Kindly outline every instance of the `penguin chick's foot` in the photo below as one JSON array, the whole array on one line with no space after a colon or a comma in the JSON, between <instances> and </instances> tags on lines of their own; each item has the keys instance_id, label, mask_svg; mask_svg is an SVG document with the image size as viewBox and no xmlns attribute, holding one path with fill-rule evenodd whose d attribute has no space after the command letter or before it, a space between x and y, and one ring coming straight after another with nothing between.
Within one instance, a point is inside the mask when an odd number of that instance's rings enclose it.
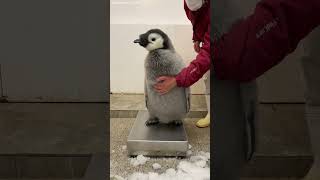
<instances>
[{"instance_id":1,"label":"penguin chick's foot","mask_svg":"<svg viewBox=\"0 0 320 180\"><path fill-rule=\"evenodd\" d=\"M181 121L183 120L175 120L173 121L169 124L177 126L181 126L183 122Z\"/></svg>"},{"instance_id":2,"label":"penguin chick's foot","mask_svg":"<svg viewBox=\"0 0 320 180\"><path fill-rule=\"evenodd\" d=\"M145 122L146 126L155 125L159 123L159 119L157 118L150 118Z\"/></svg>"}]
</instances>

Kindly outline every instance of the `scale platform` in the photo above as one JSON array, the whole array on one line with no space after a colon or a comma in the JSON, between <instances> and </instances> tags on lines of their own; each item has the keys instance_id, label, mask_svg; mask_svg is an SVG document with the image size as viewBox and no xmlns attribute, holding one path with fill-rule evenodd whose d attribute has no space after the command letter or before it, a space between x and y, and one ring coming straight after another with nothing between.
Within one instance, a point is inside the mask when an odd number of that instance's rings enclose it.
<instances>
[{"instance_id":1,"label":"scale platform","mask_svg":"<svg viewBox=\"0 0 320 180\"><path fill-rule=\"evenodd\" d=\"M146 126L145 123L148 119L148 112L145 110L138 112L136 119L130 133L128 137L127 144L128 155L131 156L143 155L148 156L180 156L185 157L188 150L188 140L184 125L179 126L175 126L163 124L159 124L152 126Z\"/></svg>"}]
</instances>

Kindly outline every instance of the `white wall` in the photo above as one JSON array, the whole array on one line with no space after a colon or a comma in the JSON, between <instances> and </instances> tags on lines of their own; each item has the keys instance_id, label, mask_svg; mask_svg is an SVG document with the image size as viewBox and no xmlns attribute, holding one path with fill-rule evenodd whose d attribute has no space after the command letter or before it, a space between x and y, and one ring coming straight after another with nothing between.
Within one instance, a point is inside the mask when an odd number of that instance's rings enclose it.
<instances>
[{"instance_id":1,"label":"white wall","mask_svg":"<svg viewBox=\"0 0 320 180\"><path fill-rule=\"evenodd\" d=\"M110 68L111 84L111 92L116 93L143 93L144 67L144 59L147 53L145 49L138 45L133 43L133 40L137 39L141 34L152 28L159 28L166 32L172 40L177 51L185 60L187 64L195 57L192 41L192 28L190 23L185 14L183 7L183 0L111 0L110 50L111 56ZM201 80L192 87L192 93L203 93L203 82Z\"/></svg>"},{"instance_id":2,"label":"white wall","mask_svg":"<svg viewBox=\"0 0 320 180\"><path fill-rule=\"evenodd\" d=\"M111 24L189 24L188 20L185 16L183 6L183 0L111 0Z\"/></svg>"}]
</instances>

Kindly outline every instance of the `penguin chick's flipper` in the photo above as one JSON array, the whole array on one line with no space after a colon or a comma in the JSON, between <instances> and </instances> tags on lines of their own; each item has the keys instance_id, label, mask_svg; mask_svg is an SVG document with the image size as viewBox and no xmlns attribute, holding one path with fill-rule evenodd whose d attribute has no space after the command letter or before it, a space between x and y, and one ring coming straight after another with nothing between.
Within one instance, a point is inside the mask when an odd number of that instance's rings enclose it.
<instances>
[{"instance_id":1,"label":"penguin chick's flipper","mask_svg":"<svg viewBox=\"0 0 320 180\"><path fill-rule=\"evenodd\" d=\"M146 126L155 125L159 123L159 119L157 118L150 118L145 122Z\"/></svg>"},{"instance_id":2,"label":"penguin chick's flipper","mask_svg":"<svg viewBox=\"0 0 320 180\"><path fill-rule=\"evenodd\" d=\"M170 125L181 126L183 122L181 121L183 120L175 120L171 122L170 121Z\"/></svg>"}]
</instances>

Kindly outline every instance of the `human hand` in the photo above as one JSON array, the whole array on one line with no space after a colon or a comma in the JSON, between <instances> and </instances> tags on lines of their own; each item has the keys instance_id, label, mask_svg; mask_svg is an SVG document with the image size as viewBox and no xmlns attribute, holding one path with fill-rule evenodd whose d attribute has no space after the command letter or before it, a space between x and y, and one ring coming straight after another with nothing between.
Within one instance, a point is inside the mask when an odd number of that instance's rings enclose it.
<instances>
[{"instance_id":1,"label":"human hand","mask_svg":"<svg viewBox=\"0 0 320 180\"><path fill-rule=\"evenodd\" d=\"M200 47L201 49L200 45L200 41L194 41L194 49L198 54L200 51Z\"/></svg>"},{"instance_id":2,"label":"human hand","mask_svg":"<svg viewBox=\"0 0 320 180\"><path fill-rule=\"evenodd\" d=\"M157 82L154 86L155 90L162 95L167 93L173 88L177 86L175 77L169 76L161 76L157 78Z\"/></svg>"}]
</instances>

